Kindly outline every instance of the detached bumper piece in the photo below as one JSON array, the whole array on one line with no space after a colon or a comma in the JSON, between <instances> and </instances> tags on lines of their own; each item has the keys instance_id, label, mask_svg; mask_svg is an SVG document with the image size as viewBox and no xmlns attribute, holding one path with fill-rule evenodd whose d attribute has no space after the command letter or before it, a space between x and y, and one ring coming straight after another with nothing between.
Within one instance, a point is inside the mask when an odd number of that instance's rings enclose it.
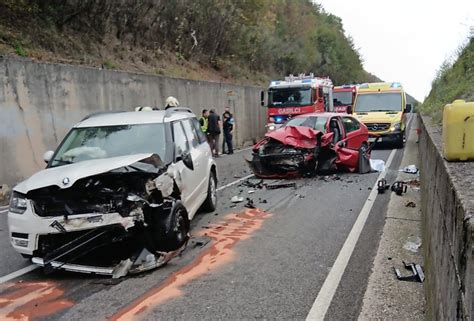
<instances>
[{"instance_id":1,"label":"detached bumper piece","mask_svg":"<svg viewBox=\"0 0 474 321\"><path fill-rule=\"evenodd\" d=\"M404 267L412 272L412 274L407 276L403 276L397 268L394 268L394 270L398 280L404 281L417 282L424 282L425 276L423 270L423 269L419 264L411 263L408 264L403 261Z\"/></svg>"}]
</instances>

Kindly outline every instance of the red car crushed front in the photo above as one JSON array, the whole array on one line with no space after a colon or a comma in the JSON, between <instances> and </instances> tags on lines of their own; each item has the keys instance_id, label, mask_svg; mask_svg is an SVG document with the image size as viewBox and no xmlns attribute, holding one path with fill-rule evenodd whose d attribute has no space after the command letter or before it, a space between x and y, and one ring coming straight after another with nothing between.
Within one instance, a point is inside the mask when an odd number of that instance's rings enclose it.
<instances>
[{"instance_id":1,"label":"red car crushed front","mask_svg":"<svg viewBox=\"0 0 474 321\"><path fill-rule=\"evenodd\" d=\"M368 132L366 127L348 114L343 116L325 113L300 116L294 123L300 123L304 126L294 126L290 120L286 126L266 134L266 137L253 146L252 160L248 160L249 166L257 177L264 178L289 178L303 176L312 176L319 172L329 172L341 169L345 169L351 172L357 171L365 173L370 171L370 148L368 144ZM319 126L320 130L311 128L311 124L317 125L317 120L309 121L311 117L323 119L323 126ZM350 131L350 127L346 126L345 122L357 125L359 129Z\"/></svg>"}]
</instances>

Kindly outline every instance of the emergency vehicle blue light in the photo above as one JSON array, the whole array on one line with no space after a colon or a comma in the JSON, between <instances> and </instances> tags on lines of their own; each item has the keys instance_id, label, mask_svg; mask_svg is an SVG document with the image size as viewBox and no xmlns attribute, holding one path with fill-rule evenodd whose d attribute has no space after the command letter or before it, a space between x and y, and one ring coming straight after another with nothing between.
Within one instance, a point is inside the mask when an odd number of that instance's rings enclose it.
<instances>
[{"instance_id":1,"label":"emergency vehicle blue light","mask_svg":"<svg viewBox=\"0 0 474 321\"><path fill-rule=\"evenodd\" d=\"M275 119L276 124L277 123L281 123L283 121L283 117L279 116L276 116Z\"/></svg>"},{"instance_id":2,"label":"emergency vehicle blue light","mask_svg":"<svg viewBox=\"0 0 474 321\"><path fill-rule=\"evenodd\" d=\"M400 88L401 86L402 85L398 82L393 82L395 83L392 83L391 87L394 88Z\"/></svg>"},{"instance_id":3,"label":"emergency vehicle blue light","mask_svg":"<svg viewBox=\"0 0 474 321\"><path fill-rule=\"evenodd\" d=\"M304 79L306 80L302 80L302 83L311 83L311 79Z\"/></svg>"}]
</instances>

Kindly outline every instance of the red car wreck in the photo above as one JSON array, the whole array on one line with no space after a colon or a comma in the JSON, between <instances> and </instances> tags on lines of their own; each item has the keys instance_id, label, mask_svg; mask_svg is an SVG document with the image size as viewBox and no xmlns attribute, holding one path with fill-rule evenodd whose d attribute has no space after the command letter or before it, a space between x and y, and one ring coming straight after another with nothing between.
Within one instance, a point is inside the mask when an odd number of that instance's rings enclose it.
<instances>
[{"instance_id":1,"label":"red car wreck","mask_svg":"<svg viewBox=\"0 0 474 321\"><path fill-rule=\"evenodd\" d=\"M256 176L262 178L288 178L302 176L311 176L319 172L329 172L337 170L346 170L353 172L365 173L370 172L370 154L373 144L369 146L369 135L367 127L351 115L335 113L312 113L297 116L291 119L282 127L265 135L266 137L253 146L252 160L248 161L249 165Z\"/></svg>"}]
</instances>

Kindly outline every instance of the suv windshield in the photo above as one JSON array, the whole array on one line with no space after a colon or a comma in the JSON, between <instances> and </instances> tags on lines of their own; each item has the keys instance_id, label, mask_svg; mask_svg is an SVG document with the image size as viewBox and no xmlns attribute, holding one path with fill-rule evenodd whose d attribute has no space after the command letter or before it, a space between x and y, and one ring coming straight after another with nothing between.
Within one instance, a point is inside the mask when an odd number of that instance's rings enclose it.
<instances>
[{"instance_id":1,"label":"suv windshield","mask_svg":"<svg viewBox=\"0 0 474 321\"><path fill-rule=\"evenodd\" d=\"M343 106L352 105L352 92L348 92L333 92L333 96L334 106Z\"/></svg>"},{"instance_id":2,"label":"suv windshield","mask_svg":"<svg viewBox=\"0 0 474 321\"><path fill-rule=\"evenodd\" d=\"M269 95L268 107L293 106L307 106L312 104L311 99L311 90L308 86L308 88L278 88L270 89L268 93Z\"/></svg>"},{"instance_id":3,"label":"suv windshield","mask_svg":"<svg viewBox=\"0 0 474 321\"><path fill-rule=\"evenodd\" d=\"M166 146L164 124L147 124L125 125L97 127L74 128L70 131L51 162L49 167L54 167L67 164L75 163L87 160L115 157L143 153L157 153L164 161L166 154Z\"/></svg>"},{"instance_id":4,"label":"suv windshield","mask_svg":"<svg viewBox=\"0 0 474 321\"><path fill-rule=\"evenodd\" d=\"M385 111L402 111L402 93L373 93L371 94L362 94L358 95L355 105L354 112L362 112Z\"/></svg>"},{"instance_id":5,"label":"suv windshield","mask_svg":"<svg viewBox=\"0 0 474 321\"><path fill-rule=\"evenodd\" d=\"M326 132L326 128L327 118L325 117L319 117L314 116L310 117L300 117L294 118L288 121L285 125L286 126L302 126L311 128L324 133Z\"/></svg>"}]
</instances>

